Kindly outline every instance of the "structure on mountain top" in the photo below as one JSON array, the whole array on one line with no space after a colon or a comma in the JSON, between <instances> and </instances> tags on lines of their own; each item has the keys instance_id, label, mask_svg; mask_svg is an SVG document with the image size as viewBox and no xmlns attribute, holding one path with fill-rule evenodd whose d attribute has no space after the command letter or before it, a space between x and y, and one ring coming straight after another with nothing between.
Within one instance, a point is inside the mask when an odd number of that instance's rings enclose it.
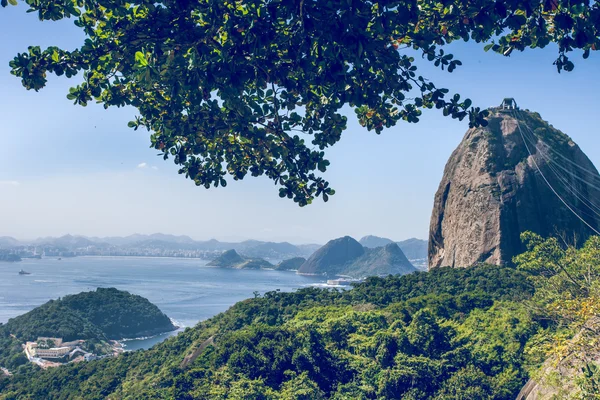
<instances>
[{"instance_id":1,"label":"structure on mountain top","mask_svg":"<svg viewBox=\"0 0 600 400\"><path fill-rule=\"evenodd\" d=\"M444 266L465 267L479 263L510 264L514 256L525 250L520 238L521 232L530 231L546 236L560 236L567 242L581 244L591 235L600 231L600 176L594 165L570 138L541 119L539 114L518 109L514 99L504 99L501 106L489 109L488 126L469 129L464 138L447 162L442 180L436 193L430 225L428 259L430 269Z\"/></svg>"},{"instance_id":2,"label":"structure on mountain top","mask_svg":"<svg viewBox=\"0 0 600 400\"><path fill-rule=\"evenodd\" d=\"M505 111L514 110L518 110L518 107L516 102L514 98L504 98L499 108L500 110Z\"/></svg>"}]
</instances>

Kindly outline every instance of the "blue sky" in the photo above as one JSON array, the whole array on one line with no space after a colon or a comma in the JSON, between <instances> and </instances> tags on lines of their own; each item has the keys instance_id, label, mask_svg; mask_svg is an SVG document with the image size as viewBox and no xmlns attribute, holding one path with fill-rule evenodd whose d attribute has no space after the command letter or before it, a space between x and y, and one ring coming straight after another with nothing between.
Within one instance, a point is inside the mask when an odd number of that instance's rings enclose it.
<instances>
[{"instance_id":1,"label":"blue sky","mask_svg":"<svg viewBox=\"0 0 600 400\"><path fill-rule=\"evenodd\" d=\"M159 232L189 235L199 240L212 238L234 240L250 238L294 242L322 242L344 235L359 236L374 234L400 240L411 237L426 238L434 195L448 158L467 130L467 123L444 118L438 111L426 112L418 124L402 123L378 136L361 128L349 110L350 124L341 141L327 152L332 164L326 176L337 192L327 204L321 202L302 208L277 196L277 188L265 178L248 178L241 182L230 181L226 188L206 190L179 176L171 161L163 161L149 146L149 132L130 130L125 124L135 116L135 109L104 109L100 106L77 107L65 98L68 89L76 80L50 77L47 87L37 93L25 90L18 79L9 74L8 61L31 45L76 48L83 36L71 21L39 22L35 14L26 14L24 5L0 9L0 147L0 234L26 239L40 236L70 234L101 235L121 235ZM587 61L574 54L575 72L558 74L552 63L557 52L554 47L514 54L509 58L483 52L482 46L472 43L455 43L450 50L464 65L452 74L436 70L425 61L420 62L421 73L443 87L471 98L476 106L495 106L505 97L515 97L521 107L539 112L543 118L572 137L596 165L600 165L600 138L597 124L600 60L595 53Z\"/></svg>"}]
</instances>

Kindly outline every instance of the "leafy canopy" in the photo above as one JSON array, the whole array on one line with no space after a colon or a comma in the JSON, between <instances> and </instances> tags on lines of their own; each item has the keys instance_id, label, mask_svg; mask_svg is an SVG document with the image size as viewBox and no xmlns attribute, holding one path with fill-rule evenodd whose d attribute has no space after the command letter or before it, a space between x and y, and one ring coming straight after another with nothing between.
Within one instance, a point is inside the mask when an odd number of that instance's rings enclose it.
<instances>
[{"instance_id":1,"label":"leafy canopy","mask_svg":"<svg viewBox=\"0 0 600 400\"><path fill-rule=\"evenodd\" d=\"M201 187L226 186L226 174L237 180L250 176L266 175L280 187L279 194L304 206L320 195L325 202L334 192L320 174L329 166L324 150L339 141L348 121L341 111L345 105L353 109L362 125L378 133L402 120L417 123L423 109L438 107L446 115L462 120L468 116L470 125L485 124L485 112L418 75L413 53L450 72L462 64L441 48L454 40L489 42L485 49L509 55L512 51L558 43L559 54L555 64L559 71L574 69L566 53L580 48L586 58L599 44L600 10L598 1L528 0L495 1L491 0L323 1L291 0L143 0L127 2L122 0L25 0L42 21L72 18L88 37L79 49L70 51L53 47L43 50L35 45L9 63L26 88L38 90L45 86L47 73L72 77L82 71L80 84L71 89L68 98L83 106L94 99L106 107L132 105L140 115L128 125L134 128L145 127L152 132L151 143L165 159L172 157L183 173ZM0 5L17 4L18 0L0 0Z\"/></svg>"}]
</instances>

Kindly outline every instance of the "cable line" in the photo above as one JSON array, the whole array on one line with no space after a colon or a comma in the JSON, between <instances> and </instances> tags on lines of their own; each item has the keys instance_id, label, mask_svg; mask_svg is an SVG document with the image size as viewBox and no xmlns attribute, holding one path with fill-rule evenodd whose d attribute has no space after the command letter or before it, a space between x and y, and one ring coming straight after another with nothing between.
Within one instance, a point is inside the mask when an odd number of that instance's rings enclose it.
<instances>
[{"instance_id":1,"label":"cable line","mask_svg":"<svg viewBox=\"0 0 600 400\"><path fill-rule=\"evenodd\" d=\"M592 218L600 217L600 206L595 204L584 194L580 192L574 184L570 182L568 178L555 167L551 164L554 164L569 173L572 177L582 181L587 184L599 190L600 188L582 179L570 171L566 170L552 159L548 154L544 154L544 150L536 144L538 140L544 143L541 139L537 138L530 129L528 141L537 148L536 154L538 154L547 162L547 166L565 186L565 188L586 206L592 212L597 215L595 216L589 214L583 210L579 210Z\"/></svg>"},{"instance_id":2,"label":"cable line","mask_svg":"<svg viewBox=\"0 0 600 400\"><path fill-rule=\"evenodd\" d=\"M513 113L513 118L516 120L518 128L526 148L536 168L544 180L551 190L568 209L580 220L593 231L600 236L600 231L599 231L586 221L570 206L566 202L558 193L553 187L543 173L539 167L533 155L530 150L524 135L522 131L520 122L517 118L516 113Z\"/></svg>"}]
</instances>

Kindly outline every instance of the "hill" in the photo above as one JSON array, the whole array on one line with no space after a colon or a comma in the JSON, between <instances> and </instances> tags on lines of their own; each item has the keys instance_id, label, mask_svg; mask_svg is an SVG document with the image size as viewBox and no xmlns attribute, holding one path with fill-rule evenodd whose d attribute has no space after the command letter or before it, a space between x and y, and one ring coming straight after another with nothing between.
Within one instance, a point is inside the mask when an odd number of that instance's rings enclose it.
<instances>
[{"instance_id":1,"label":"hill","mask_svg":"<svg viewBox=\"0 0 600 400\"><path fill-rule=\"evenodd\" d=\"M356 240L348 236L332 240L323 246L307 259L307 261L299 268L298 273L307 274L326 274L331 275L342 274L346 265L364 254L366 250Z\"/></svg>"},{"instance_id":2,"label":"hill","mask_svg":"<svg viewBox=\"0 0 600 400\"><path fill-rule=\"evenodd\" d=\"M223 268L246 269L266 269L273 268L272 264L265 260L260 258L256 258L244 257L240 255L233 249L225 252L218 257L207 264L209 266L213 266Z\"/></svg>"},{"instance_id":3,"label":"hill","mask_svg":"<svg viewBox=\"0 0 600 400\"><path fill-rule=\"evenodd\" d=\"M407 258L397 244L393 242L382 247L378 247L371 249L366 249L365 254L357 259L353 260L345 269L344 275L348 275L358 277L388 275L402 275L414 272L417 270Z\"/></svg>"},{"instance_id":4,"label":"hill","mask_svg":"<svg viewBox=\"0 0 600 400\"><path fill-rule=\"evenodd\" d=\"M306 259L302 257L295 257L295 258L284 260L279 263L275 268L277 270L298 270L306 261Z\"/></svg>"},{"instance_id":5,"label":"hill","mask_svg":"<svg viewBox=\"0 0 600 400\"><path fill-rule=\"evenodd\" d=\"M298 269L298 273L305 274L327 275L331 276L340 275L358 277L393 274L403 274L416 271L414 267L406 258L397 244L392 242L385 246L372 249L365 248L353 238L348 236L330 241L317 251Z\"/></svg>"},{"instance_id":6,"label":"hill","mask_svg":"<svg viewBox=\"0 0 600 400\"><path fill-rule=\"evenodd\" d=\"M544 237L559 236L564 240L584 243L589 236L600 229L600 176L594 165L578 146L565 134L554 128L536 113L523 110L491 108L487 127L470 128L448 161L435 198L431 217L429 239L429 268L444 266L466 266L482 262L499 265L512 263L513 257L526 250L519 237L524 230L534 232Z\"/></svg>"},{"instance_id":7,"label":"hill","mask_svg":"<svg viewBox=\"0 0 600 400\"><path fill-rule=\"evenodd\" d=\"M6 236L1 236L0 239L0 248L7 247L12 247L19 246L21 243L16 239L12 237Z\"/></svg>"},{"instance_id":8,"label":"hill","mask_svg":"<svg viewBox=\"0 0 600 400\"><path fill-rule=\"evenodd\" d=\"M369 236L365 236L359 240L359 243L364 247L371 248L382 247L393 242L391 239L379 237L378 236L368 235Z\"/></svg>"},{"instance_id":9,"label":"hill","mask_svg":"<svg viewBox=\"0 0 600 400\"><path fill-rule=\"evenodd\" d=\"M52 300L23 315L11 319L5 324L0 326L4 331L9 332L24 341L35 339L39 336L60 337L67 341L78 339L112 339L131 338L154 335L176 329L168 317L145 298L112 288L98 288L97 290L63 297L62 299Z\"/></svg>"},{"instance_id":10,"label":"hill","mask_svg":"<svg viewBox=\"0 0 600 400\"><path fill-rule=\"evenodd\" d=\"M428 242L425 240L415 238L411 238L403 241L396 242L406 257L410 260L421 260L427 258L427 252ZM368 235L360 239L359 243L365 247L368 248L382 247L394 242L392 239L369 235Z\"/></svg>"},{"instance_id":11,"label":"hill","mask_svg":"<svg viewBox=\"0 0 600 400\"><path fill-rule=\"evenodd\" d=\"M419 260L427 258L428 242L425 240L415 238L411 238L403 241L397 242L402 251L409 260Z\"/></svg>"},{"instance_id":12,"label":"hill","mask_svg":"<svg viewBox=\"0 0 600 400\"><path fill-rule=\"evenodd\" d=\"M463 269L439 269L433 272L383 278L372 278L348 291L341 292L308 288L292 293L273 292L238 303L227 311L148 350L129 353L99 362L83 363L30 374L23 378L0 380L0 398L75 398L90 399L113 398L158 398L339 399L444 399L448 398L481 399L513 399L528 378L523 359L523 345L539 327L514 301L530 298L532 291L524 274L511 268L481 266Z\"/></svg>"}]
</instances>

